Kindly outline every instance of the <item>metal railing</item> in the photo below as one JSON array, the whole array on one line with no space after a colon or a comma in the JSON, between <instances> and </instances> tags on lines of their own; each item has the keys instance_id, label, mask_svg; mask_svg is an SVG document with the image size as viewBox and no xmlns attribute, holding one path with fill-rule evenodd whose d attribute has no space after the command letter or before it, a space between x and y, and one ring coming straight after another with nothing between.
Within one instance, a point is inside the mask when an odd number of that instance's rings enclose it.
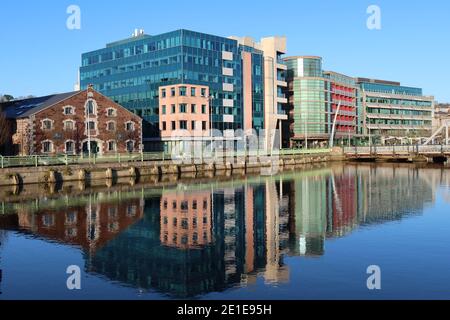
<instances>
[{"instance_id":1,"label":"metal railing","mask_svg":"<svg viewBox=\"0 0 450 320\"><path fill-rule=\"evenodd\" d=\"M72 165L112 163L124 163L156 161L177 160L189 157L189 151L186 155L182 154L175 156L166 152L155 152L147 153L120 153L108 155L93 155L89 157L81 155L43 155L21 156L0 156L0 168L23 167L36 167L49 166ZM198 159L215 158L221 159L222 158L245 157L250 156L257 157L283 155L281 156L294 155L314 155L331 153L331 149L283 149L270 152L263 150L235 151L216 150L199 154L192 154L192 158Z\"/></svg>"},{"instance_id":2,"label":"metal railing","mask_svg":"<svg viewBox=\"0 0 450 320\"><path fill-rule=\"evenodd\" d=\"M450 145L404 145L382 146L375 146L366 147L357 146L344 148L344 153L348 155L387 155L410 154L441 154L450 153Z\"/></svg>"}]
</instances>

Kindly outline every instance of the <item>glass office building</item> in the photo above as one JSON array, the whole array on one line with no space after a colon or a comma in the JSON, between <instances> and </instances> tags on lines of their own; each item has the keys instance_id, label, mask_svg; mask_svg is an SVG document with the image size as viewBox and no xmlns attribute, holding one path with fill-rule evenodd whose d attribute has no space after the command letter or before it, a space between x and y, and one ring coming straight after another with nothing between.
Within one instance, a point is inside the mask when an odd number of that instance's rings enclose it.
<instances>
[{"instance_id":1,"label":"glass office building","mask_svg":"<svg viewBox=\"0 0 450 320\"><path fill-rule=\"evenodd\" d=\"M292 145L301 140L304 147L307 139L327 139L329 129L327 124L329 105L329 98L326 94L326 90L327 80L323 77L322 64L322 59L319 57L289 57L285 59L288 69L287 74L289 103L290 107L289 116L290 129Z\"/></svg>"},{"instance_id":2,"label":"glass office building","mask_svg":"<svg viewBox=\"0 0 450 320\"><path fill-rule=\"evenodd\" d=\"M385 143L415 143L420 141L431 135L434 104L434 97L430 96L424 96L421 88L407 87L403 86L398 82L362 78L358 78L357 82L361 88L362 108L364 115L364 134L370 136L380 142Z\"/></svg>"},{"instance_id":3,"label":"glass office building","mask_svg":"<svg viewBox=\"0 0 450 320\"><path fill-rule=\"evenodd\" d=\"M181 84L208 86L210 94L211 116L212 128L222 130L244 128L243 97L244 93L242 81L243 71L242 52L249 50L232 39L185 30L178 30L154 36L144 34L143 31L135 32L131 38L107 44L105 48L82 54L82 65L80 69L80 85L82 90L90 84L98 91L142 117L144 121L144 143L147 150L161 147L159 124L159 87ZM264 115L260 110L263 106L263 97L261 93L264 87L262 72L263 53L257 50L252 50L252 80L253 100L254 117L251 121L254 128L262 128Z\"/></svg>"},{"instance_id":4,"label":"glass office building","mask_svg":"<svg viewBox=\"0 0 450 320\"><path fill-rule=\"evenodd\" d=\"M289 57L285 59L288 69L287 73L289 106L289 130L291 139L290 146L295 147L305 147L313 145L328 145L333 128L335 122L335 138L342 143L346 140L353 139L358 132L358 121L357 100L358 90L354 78L331 71L323 71L321 57L311 56L302 56L300 57Z\"/></svg>"}]
</instances>

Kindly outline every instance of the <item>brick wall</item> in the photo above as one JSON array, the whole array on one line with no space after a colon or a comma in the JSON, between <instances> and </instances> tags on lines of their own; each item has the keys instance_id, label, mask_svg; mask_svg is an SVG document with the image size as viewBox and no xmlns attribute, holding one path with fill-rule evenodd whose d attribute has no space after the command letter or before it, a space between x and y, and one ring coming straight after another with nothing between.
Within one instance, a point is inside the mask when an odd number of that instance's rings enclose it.
<instances>
[{"instance_id":1,"label":"brick wall","mask_svg":"<svg viewBox=\"0 0 450 320\"><path fill-rule=\"evenodd\" d=\"M142 127L141 118L92 89L89 89L75 94L73 96L35 114L30 118L33 135L33 149L36 154L48 153L53 154L66 153L66 142L73 141L74 153L79 154L83 149L84 143L86 152L87 146L88 134L86 124L88 118L85 110L88 97L94 101L94 105L95 113L89 116L89 120L95 123L95 129L90 131L91 140L97 144L99 154L104 154L120 152L127 152L127 141L133 141L132 152L139 152L142 142ZM51 142L52 146L50 151L43 149L45 141ZM64 114L64 107L73 107L73 114ZM51 129L46 129L42 123L48 119L51 123ZM132 122L135 130L127 130L126 125L127 122ZM65 127L64 121L73 121L73 128ZM109 150L108 145L108 141L115 141L115 148ZM108 121L115 123L113 130L107 130ZM113 115L108 115L108 109L114 109Z\"/></svg>"}]
</instances>

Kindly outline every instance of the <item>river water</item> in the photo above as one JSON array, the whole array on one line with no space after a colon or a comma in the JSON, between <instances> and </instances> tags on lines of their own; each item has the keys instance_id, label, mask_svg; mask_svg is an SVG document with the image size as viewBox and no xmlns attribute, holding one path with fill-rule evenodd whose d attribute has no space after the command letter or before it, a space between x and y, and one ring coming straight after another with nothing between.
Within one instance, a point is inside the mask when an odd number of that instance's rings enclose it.
<instances>
[{"instance_id":1,"label":"river water","mask_svg":"<svg viewBox=\"0 0 450 320\"><path fill-rule=\"evenodd\" d=\"M143 183L87 188L64 188L50 192L3 191L0 215L0 299L302 299L450 299L450 169L445 167L402 164L349 163L312 166L287 172L277 176L235 176L220 181L200 179L178 181L158 185ZM68 290L68 266L80 267L80 279L71 277L69 283L80 283L80 289ZM375 266L375 274L367 271L370 266Z\"/></svg>"}]
</instances>

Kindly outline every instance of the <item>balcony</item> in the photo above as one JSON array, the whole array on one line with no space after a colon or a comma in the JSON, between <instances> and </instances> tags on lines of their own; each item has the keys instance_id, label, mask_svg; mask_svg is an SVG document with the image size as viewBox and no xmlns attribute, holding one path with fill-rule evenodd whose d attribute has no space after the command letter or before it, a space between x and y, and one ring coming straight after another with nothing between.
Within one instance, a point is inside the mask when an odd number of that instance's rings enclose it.
<instances>
[{"instance_id":1,"label":"balcony","mask_svg":"<svg viewBox=\"0 0 450 320\"><path fill-rule=\"evenodd\" d=\"M278 59L277 64L277 69L282 70L286 70L284 71L288 70L288 68L286 64L285 65L284 61L279 61Z\"/></svg>"},{"instance_id":2,"label":"balcony","mask_svg":"<svg viewBox=\"0 0 450 320\"><path fill-rule=\"evenodd\" d=\"M368 115L367 113L367 118L374 119L381 119L402 120L415 120L432 121L433 119L432 117L428 116L409 115L405 114L404 115L400 114L383 114L369 113Z\"/></svg>"},{"instance_id":3,"label":"balcony","mask_svg":"<svg viewBox=\"0 0 450 320\"><path fill-rule=\"evenodd\" d=\"M232 115L223 115L223 122L228 123L233 123L234 121L234 116Z\"/></svg>"},{"instance_id":4,"label":"balcony","mask_svg":"<svg viewBox=\"0 0 450 320\"><path fill-rule=\"evenodd\" d=\"M287 88L288 84L286 81L287 80L281 79L277 79L277 86L280 87Z\"/></svg>"},{"instance_id":5,"label":"balcony","mask_svg":"<svg viewBox=\"0 0 450 320\"><path fill-rule=\"evenodd\" d=\"M288 103L288 100L285 94L283 93L278 92L277 95L277 101L278 103L282 103L283 104Z\"/></svg>"},{"instance_id":6,"label":"balcony","mask_svg":"<svg viewBox=\"0 0 450 320\"><path fill-rule=\"evenodd\" d=\"M333 93L345 96L354 98L355 96L354 92L348 92L343 90L335 89L331 91L333 92L331 93Z\"/></svg>"},{"instance_id":7,"label":"balcony","mask_svg":"<svg viewBox=\"0 0 450 320\"><path fill-rule=\"evenodd\" d=\"M232 84L227 83L223 83L223 91L228 92L233 92L234 90L234 85Z\"/></svg>"},{"instance_id":8,"label":"balcony","mask_svg":"<svg viewBox=\"0 0 450 320\"><path fill-rule=\"evenodd\" d=\"M222 51L222 59L228 61L232 61L233 59L233 53L231 52L226 51Z\"/></svg>"},{"instance_id":9,"label":"balcony","mask_svg":"<svg viewBox=\"0 0 450 320\"><path fill-rule=\"evenodd\" d=\"M231 99L223 99L222 103L224 107L234 107L234 101Z\"/></svg>"},{"instance_id":10,"label":"balcony","mask_svg":"<svg viewBox=\"0 0 450 320\"><path fill-rule=\"evenodd\" d=\"M349 111L343 110L339 110L339 115L349 116L356 117L357 115L356 111ZM331 113L333 117L337 113L334 111Z\"/></svg>"},{"instance_id":11,"label":"balcony","mask_svg":"<svg viewBox=\"0 0 450 320\"><path fill-rule=\"evenodd\" d=\"M287 120L288 118L288 116L285 110L281 109L278 109L277 111L276 118L280 120Z\"/></svg>"},{"instance_id":12,"label":"balcony","mask_svg":"<svg viewBox=\"0 0 450 320\"><path fill-rule=\"evenodd\" d=\"M229 68L223 67L222 74L225 76L233 76L234 74L234 72L232 68Z\"/></svg>"}]
</instances>

